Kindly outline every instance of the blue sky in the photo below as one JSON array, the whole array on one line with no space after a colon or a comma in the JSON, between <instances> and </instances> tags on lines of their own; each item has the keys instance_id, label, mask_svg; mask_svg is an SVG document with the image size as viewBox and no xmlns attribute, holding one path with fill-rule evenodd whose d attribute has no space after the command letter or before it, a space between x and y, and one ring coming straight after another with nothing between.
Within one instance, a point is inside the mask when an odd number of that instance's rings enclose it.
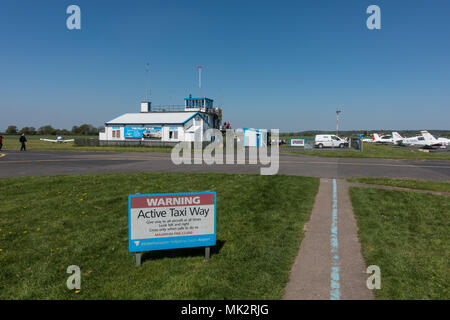
<instances>
[{"instance_id":1,"label":"blue sky","mask_svg":"<svg viewBox=\"0 0 450 320\"><path fill-rule=\"evenodd\" d=\"M48 124L58 128L69 128L86 122L98 126L122 113L139 111L139 102L145 98L146 83L145 62L151 62L150 81L153 104L183 104L183 99L190 93L198 95L196 65L204 65L202 93L223 107L224 119L236 127L277 128L282 131L331 130L335 128L335 111L338 107L343 109L341 129L450 129L450 23L448 19L450 0L421 1L337 0L255 1L251 0L205 1L158 1L42 0L38 1L2 0L0 4L0 131L9 125L37 127ZM66 9L71 3L81 7L81 30L67 30L66 25ZM366 9L371 3L381 7L381 30L368 30L366 26Z\"/></svg>"}]
</instances>

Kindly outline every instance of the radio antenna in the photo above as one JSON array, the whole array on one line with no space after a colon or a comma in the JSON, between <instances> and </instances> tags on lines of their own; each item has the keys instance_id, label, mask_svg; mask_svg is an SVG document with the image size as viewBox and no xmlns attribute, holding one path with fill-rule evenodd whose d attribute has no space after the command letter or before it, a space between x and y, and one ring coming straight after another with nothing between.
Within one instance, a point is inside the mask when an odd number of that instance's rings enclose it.
<instances>
[{"instance_id":1,"label":"radio antenna","mask_svg":"<svg viewBox=\"0 0 450 320\"><path fill-rule=\"evenodd\" d=\"M149 102L150 97L151 93L149 76L150 66L150 62L147 61L146 64L146 97L146 102Z\"/></svg>"},{"instance_id":2,"label":"radio antenna","mask_svg":"<svg viewBox=\"0 0 450 320\"><path fill-rule=\"evenodd\" d=\"M199 98L203 97L201 95L201 86L202 88L201 78L203 66L202 65L198 65L200 66L197 66L199 79Z\"/></svg>"}]
</instances>

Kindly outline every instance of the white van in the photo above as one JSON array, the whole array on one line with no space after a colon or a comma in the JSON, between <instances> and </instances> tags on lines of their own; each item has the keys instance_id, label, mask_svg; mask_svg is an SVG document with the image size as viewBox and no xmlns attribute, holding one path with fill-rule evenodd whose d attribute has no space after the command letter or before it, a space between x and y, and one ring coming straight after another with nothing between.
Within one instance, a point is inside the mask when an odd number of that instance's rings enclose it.
<instances>
[{"instance_id":1,"label":"white van","mask_svg":"<svg viewBox=\"0 0 450 320\"><path fill-rule=\"evenodd\" d=\"M348 147L349 144L347 140L341 138L335 135L330 134L326 134L324 135L316 135L315 137L315 141L314 146L317 148L329 147L336 148L341 148Z\"/></svg>"}]
</instances>

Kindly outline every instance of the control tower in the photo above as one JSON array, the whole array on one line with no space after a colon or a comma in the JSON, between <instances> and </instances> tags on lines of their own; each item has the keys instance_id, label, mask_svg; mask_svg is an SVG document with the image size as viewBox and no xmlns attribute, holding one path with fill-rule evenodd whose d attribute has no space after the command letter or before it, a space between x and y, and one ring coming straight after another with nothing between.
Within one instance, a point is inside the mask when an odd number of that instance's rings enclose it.
<instances>
[{"instance_id":1,"label":"control tower","mask_svg":"<svg viewBox=\"0 0 450 320\"><path fill-rule=\"evenodd\" d=\"M196 111L208 113L216 113L216 111L213 105L213 100L205 97L198 98L194 98L190 95L189 94L189 98L185 98L185 111Z\"/></svg>"}]
</instances>

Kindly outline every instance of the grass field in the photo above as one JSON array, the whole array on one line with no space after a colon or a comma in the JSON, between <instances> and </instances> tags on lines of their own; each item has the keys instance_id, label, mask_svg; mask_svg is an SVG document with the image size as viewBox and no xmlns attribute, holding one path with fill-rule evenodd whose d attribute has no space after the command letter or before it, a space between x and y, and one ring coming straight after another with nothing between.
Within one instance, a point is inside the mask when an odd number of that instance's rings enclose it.
<instances>
[{"instance_id":1,"label":"grass field","mask_svg":"<svg viewBox=\"0 0 450 320\"><path fill-rule=\"evenodd\" d=\"M350 178L346 181L352 182L356 182L360 183L380 185L406 188L422 190L426 190L442 192L450 192L450 181L429 181L425 180L403 179L379 178Z\"/></svg>"},{"instance_id":2,"label":"grass field","mask_svg":"<svg viewBox=\"0 0 450 320\"><path fill-rule=\"evenodd\" d=\"M289 271L297 253L302 236L302 227L309 218L319 181L315 178L249 175L141 173L137 174L86 175L72 176L9 178L0 180L0 299L280 299L289 277ZM154 252L146 255L141 267L135 267L134 255L128 252L127 198L129 194L146 193L186 192L189 191L217 191L217 245L213 248L210 261L204 260L204 250L200 248ZM69 275L65 271L70 264L81 267L81 291L77 294L67 289L66 282Z\"/></svg>"},{"instance_id":3,"label":"grass field","mask_svg":"<svg viewBox=\"0 0 450 320\"><path fill-rule=\"evenodd\" d=\"M280 153L287 153L323 157L346 158L375 158L398 159L433 160L450 160L450 152L444 153L426 153L406 148L369 143L365 143L362 151L358 151L353 149L341 151L325 150L309 150L305 151L301 149L296 149L285 146L280 146ZM41 141L38 139L43 138L55 139L55 136L39 136L27 136L28 141L27 146L27 150L56 150L79 151L84 151L125 152L171 152L171 147L126 146L76 146L73 142L65 143L56 143ZM5 150L20 150L19 136L13 136L9 135L4 137L3 142ZM70 139L75 138L74 136L64 136L64 139Z\"/></svg>"},{"instance_id":4,"label":"grass field","mask_svg":"<svg viewBox=\"0 0 450 320\"><path fill-rule=\"evenodd\" d=\"M75 142L59 143L54 143L40 140L40 138L52 139L56 139L56 136L43 136L35 135L33 136L27 136L27 145L26 143L27 150L64 150L69 151L114 152L171 152L172 147L155 147L133 146L78 146L73 143ZM9 136L3 136L3 149L8 150L20 150L21 145L19 142L19 135ZM63 139L73 139L78 136L64 136ZM79 136L82 138L91 138L88 136ZM98 136L94 136L93 138L98 138Z\"/></svg>"},{"instance_id":5,"label":"grass field","mask_svg":"<svg viewBox=\"0 0 450 320\"><path fill-rule=\"evenodd\" d=\"M329 149L325 150L297 150L287 147L280 148L280 152L306 155L323 157L344 158L375 158L398 159L434 160L450 160L450 152L442 153L426 153L404 147L400 147L371 143L364 143L363 147L363 151L353 150L334 151Z\"/></svg>"},{"instance_id":6,"label":"grass field","mask_svg":"<svg viewBox=\"0 0 450 320\"><path fill-rule=\"evenodd\" d=\"M350 194L359 229L359 236L362 246L362 251L367 265L378 265L381 270L381 290L373 290L377 299L450 299L450 197L403 191L397 191L351 187Z\"/></svg>"}]
</instances>

